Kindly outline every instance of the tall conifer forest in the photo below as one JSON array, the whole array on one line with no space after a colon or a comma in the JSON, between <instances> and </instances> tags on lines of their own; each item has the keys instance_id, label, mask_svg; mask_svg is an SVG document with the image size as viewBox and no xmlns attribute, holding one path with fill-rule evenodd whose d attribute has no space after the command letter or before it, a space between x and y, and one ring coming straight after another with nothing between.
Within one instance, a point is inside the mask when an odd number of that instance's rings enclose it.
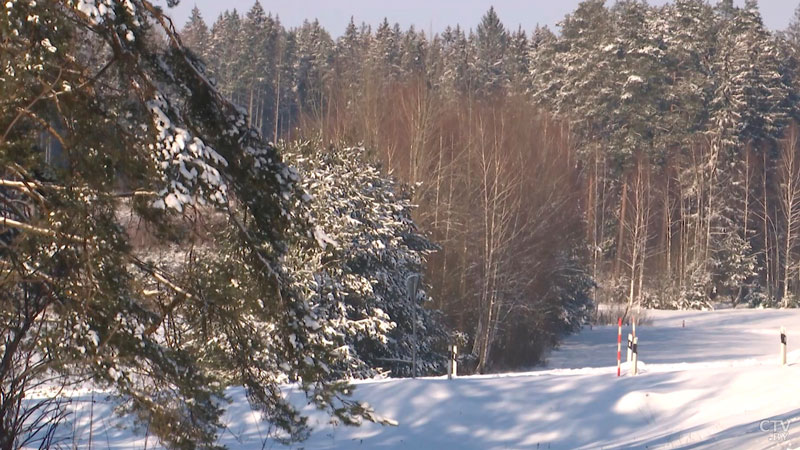
<instances>
[{"instance_id":1,"label":"tall conifer forest","mask_svg":"<svg viewBox=\"0 0 800 450\"><path fill-rule=\"evenodd\" d=\"M800 257L796 250L800 226L800 163L797 158L799 16L786 31L772 32L764 26L755 0L736 7L732 1L681 0L655 7L639 1L604 2L588 0L564 18L556 32L546 28L508 30L490 8L473 31L451 26L436 34L389 24L349 24L345 30L325 31L316 20L288 30L257 2L248 12L227 11L208 26L196 8L180 34L189 48L206 62L221 91L248 112L251 122L272 140L315 139L363 144L385 173L413 186L416 224L441 247L429 257L426 272L434 308L443 312L448 325L462 334L480 372L487 367L521 367L535 362L560 334L578 327L592 304L622 303L627 314L635 307L710 309L717 302L766 307L794 307L800 283Z\"/></svg>"},{"instance_id":2,"label":"tall conifer forest","mask_svg":"<svg viewBox=\"0 0 800 450\"><path fill-rule=\"evenodd\" d=\"M767 30L755 2L676 0L659 6L636 0L585 0L553 29L507 29L491 7L473 30L454 25L437 34L384 21L373 25L351 21L344 30L326 30L315 20L287 28L257 0L248 11L231 10L207 19L196 6L185 25L171 22L170 11L147 0L10 0L0 7L0 444L0 450L48 445L63 410L57 395L23 402L30 392L95 383L117 394L122 412L133 415L169 448L215 447L225 409L225 388L238 385L281 441L297 441L309 436L307 420L283 395L291 383L337 423L390 422L351 396L353 379L444 375L454 344L462 374L532 369L567 335L602 319L598 306L615 305L625 321L642 309L713 309L719 306L791 308L800 306L800 11L786 30Z\"/></svg>"}]
</instances>

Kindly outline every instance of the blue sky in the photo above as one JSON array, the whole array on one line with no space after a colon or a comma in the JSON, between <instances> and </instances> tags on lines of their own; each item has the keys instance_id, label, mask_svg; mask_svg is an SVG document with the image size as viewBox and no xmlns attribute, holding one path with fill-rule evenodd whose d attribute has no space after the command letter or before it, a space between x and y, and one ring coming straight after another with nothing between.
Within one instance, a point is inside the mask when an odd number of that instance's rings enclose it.
<instances>
[{"instance_id":1,"label":"blue sky","mask_svg":"<svg viewBox=\"0 0 800 450\"><path fill-rule=\"evenodd\" d=\"M278 15L285 26L290 27L300 25L304 19L318 18L323 26L334 36L339 36L353 15L357 23L365 22L376 26L385 16L392 23L399 22L404 29L412 24L420 30L439 32L448 25L459 24L466 28L474 28L485 11L493 4L506 28L515 29L520 25L529 32L537 24L548 25L552 28L568 13L576 8L581 0L390 0L260 0L266 10ZM255 0L181 0L179 6L168 10L168 14L173 18L177 27L182 28L192 8L197 5L200 9L206 22L211 25L222 11L235 8L241 12L246 12L253 4ZM766 25L773 30L785 28L791 19L799 0L760 0L759 5ZM157 4L166 5L166 0L155 0ZM655 0L650 3L663 4L664 0ZM742 4L744 0L737 0L736 4Z\"/></svg>"}]
</instances>

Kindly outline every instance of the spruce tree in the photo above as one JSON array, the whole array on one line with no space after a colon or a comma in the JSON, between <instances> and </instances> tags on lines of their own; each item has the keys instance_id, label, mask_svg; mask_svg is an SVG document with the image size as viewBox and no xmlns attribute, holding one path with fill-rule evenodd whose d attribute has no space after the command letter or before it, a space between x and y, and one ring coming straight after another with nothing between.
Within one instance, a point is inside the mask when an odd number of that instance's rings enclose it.
<instances>
[{"instance_id":1,"label":"spruce tree","mask_svg":"<svg viewBox=\"0 0 800 450\"><path fill-rule=\"evenodd\" d=\"M301 112L313 114L316 118L322 113L325 103L326 95L330 89L330 83L333 76L333 61L334 43L329 34L320 26L319 21L305 22L297 32L297 52L294 71L295 91L297 98L297 103Z\"/></svg>"},{"instance_id":2,"label":"spruce tree","mask_svg":"<svg viewBox=\"0 0 800 450\"><path fill-rule=\"evenodd\" d=\"M377 28L369 50L369 64L373 73L378 77L388 81L398 80L400 78L401 62L401 44L402 36L399 35L399 27L392 27L386 18L383 21Z\"/></svg>"},{"instance_id":3,"label":"spruce tree","mask_svg":"<svg viewBox=\"0 0 800 450\"><path fill-rule=\"evenodd\" d=\"M426 72L427 50L428 42L423 32L417 32L412 25L404 35L401 50L401 65L404 76L411 79L419 77L423 77Z\"/></svg>"},{"instance_id":4,"label":"spruce tree","mask_svg":"<svg viewBox=\"0 0 800 450\"><path fill-rule=\"evenodd\" d=\"M710 183L707 216L711 249L709 261L716 291L738 292L744 284L755 277L755 254L750 247L747 236L741 236L745 218L741 216L745 194L741 189L742 183L738 182L744 169L742 153L751 145L759 147L776 141L789 116L788 106L789 88L780 72L779 52L772 38L764 28L760 15L753 5L740 9L730 9L725 3L719 6L722 17L732 16L731 20L723 21L719 29L719 50L713 63L717 75L714 93L709 105L710 113L709 132L712 138L710 159L708 165Z\"/></svg>"},{"instance_id":5,"label":"spruce tree","mask_svg":"<svg viewBox=\"0 0 800 450\"><path fill-rule=\"evenodd\" d=\"M484 16L476 29L475 41L476 57L476 67L477 87L478 91L486 95L491 95L497 93L506 88L508 81L508 74L506 70L506 55L509 43L509 35L492 6Z\"/></svg>"},{"instance_id":6,"label":"spruce tree","mask_svg":"<svg viewBox=\"0 0 800 450\"><path fill-rule=\"evenodd\" d=\"M233 96L240 81L240 74L238 70L239 59L237 53L236 38L240 33L241 20L235 9L231 12L227 11L220 15L212 27L208 57L210 72L218 84L219 89L228 100L235 101L239 100Z\"/></svg>"},{"instance_id":7,"label":"spruce tree","mask_svg":"<svg viewBox=\"0 0 800 450\"><path fill-rule=\"evenodd\" d=\"M443 61L442 78L441 84L445 92L449 98L455 98L457 94L466 94L471 85L469 65L470 61L470 51L466 37L462 29L458 25L454 28L449 27L442 33L442 57Z\"/></svg>"},{"instance_id":8,"label":"spruce tree","mask_svg":"<svg viewBox=\"0 0 800 450\"><path fill-rule=\"evenodd\" d=\"M182 30L180 34L184 46L195 52L197 56L205 60L209 57L209 40L210 36L208 28L202 17L200 10L196 6L192 9L190 17Z\"/></svg>"},{"instance_id":9,"label":"spruce tree","mask_svg":"<svg viewBox=\"0 0 800 450\"><path fill-rule=\"evenodd\" d=\"M337 41L335 50L336 66L337 73L341 79L345 82L349 90L358 85L362 75L362 64L366 56L364 35L360 32L352 17L343 34Z\"/></svg>"},{"instance_id":10,"label":"spruce tree","mask_svg":"<svg viewBox=\"0 0 800 450\"><path fill-rule=\"evenodd\" d=\"M392 376L412 376L410 363L415 353L418 360L418 375L432 375L444 372L446 359L443 353L448 335L437 314L425 307L431 300L423 287L416 298L409 300L405 281L410 275L422 276L426 259L437 247L418 231L412 219L411 193L408 188L379 172L378 168L367 162L368 154L364 148L323 148L320 142L295 143L288 153L290 161L297 167L302 178L301 184L312 198L310 212L319 228L314 232L321 245L313 254L304 248L295 248L289 251L289 260L296 273L302 273L314 281L300 284L311 287L309 293L318 315L328 317L328 323L336 324L328 330L328 338L337 342L348 357L334 369L343 376L361 378L375 376L382 368L390 370Z\"/></svg>"},{"instance_id":11,"label":"spruce tree","mask_svg":"<svg viewBox=\"0 0 800 450\"><path fill-rule=\"evenodd\" d=\"M508 57L506 61L507 66L506 71L508 75L512 94L523 94L527 92L530 79L529 75L531 51L529 42L525 31L520 27L516 32L511 35L508 53Z\"/></svg>"}]
</instances>

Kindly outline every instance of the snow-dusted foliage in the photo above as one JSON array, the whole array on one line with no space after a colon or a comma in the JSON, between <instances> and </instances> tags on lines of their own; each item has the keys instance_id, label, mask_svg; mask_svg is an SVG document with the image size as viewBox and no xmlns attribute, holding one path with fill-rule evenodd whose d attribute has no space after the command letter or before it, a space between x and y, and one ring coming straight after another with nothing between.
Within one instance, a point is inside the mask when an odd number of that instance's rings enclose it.
<instances>
[{"instance_id":1,"label":"snow-dusted foliage","mask_svg":"<svg viewBox=\"0 0 800 450\"><path fill-rule=\"evenodd\" d=\"M531 93L535 101L569 121L578 151L589 169L584 172L592 193L591 236L600 285L612 285L624 277L629 281L628 300L672 307L706 307L715 301L750 302L753 296L782 294L788 258L779 255L777 242L784 241L785 226L775 212L780 183L775 181L776 148L792 116L796 117L797 53L765 28L755 2L746 2L741 7L728 0L712 4L698 0L677 0L658 7L635 1L620 1L611 6L600 0L585 1L561 22L561 36L544 40L531 55ZM670 299L655 290L671 293Z\"/></svg>"},{"instance_id":2,"label":"snow-dusted foliage","mask_svg":"<svg viewBox=\"0 0 800 450\"><path fill-rule=\"evenodd\" d=\"M347 357L333 371L347 377L369 377L381 372L381 368L390 369L393 376L410 375L412 355L416 346L419 374L434 374L443 372L446 360L443 352L447 335L434 313L424 306L430 300L423 286L413 302L407 297L406 278L423 273L425 258L436 247L417 230L411 218L412 206L407 188L380 173L378 169L367 162L368 155L363 148L325 148L320 142L295 143L286 154L301 173L301 185L309 196L308 205L316 226L314 234L318 244L317 249L292 248L285 259L292 271L298 289L306 293L311 302L315 322L328 339L341 345L341 352ZM416 341L413 336L413 320L417 320Z\"/></svg>"},{"instance_id":3,"label":"snow-dusted foliage","mask_svg":"<svg viewBox=\"0 0 800 450\"><path fill-rule=\"evenodd\" d=\"M305 420L283 398L280 382L296 382L308 393L310 401L346 423L377 419L365 406L346 399L351 387L333 380L332 368L342 359L335 344L324 338L311 299L297 290L281 259L288 248L316 247L315 230L304 210L297 172L283 163L280 154L248 125L248 117L218 92L200 64L184 47L159 8L145 0L7 1L0 16L0 131L0 405L0 448L14 448L32 435L48 446L40 415L56 402L33 407L18 400L44 379L63 384L83 380L106 386L119 395L121 404L169 448L213 447L219 430L223 389L230 384L243 385L253 406L271 423L279 437L301 439L307 431ZM167 242L175 243L174 259L151 258L149 249L165 247Z\"/></svg>"}]
</instances>

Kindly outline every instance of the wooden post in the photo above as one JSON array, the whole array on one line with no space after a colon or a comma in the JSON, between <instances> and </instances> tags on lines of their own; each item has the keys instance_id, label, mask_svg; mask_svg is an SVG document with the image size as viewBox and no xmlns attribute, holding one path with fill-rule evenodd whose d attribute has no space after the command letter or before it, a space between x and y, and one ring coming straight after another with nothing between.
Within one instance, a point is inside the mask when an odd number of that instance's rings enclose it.
<instances>
[{"instance_id":1,"label":"wooden post","mask_svg":"<svg viewBox=\"0 0 800 450\"><path fill-rule=\"evenodd\" d=\"M638 338L634 337L633 339L632 358L632 371L633 375L637 375L638 373Z\"/></svg>"},{"instance_id":2,"label":"wooden post","mask_svg":"<svg viewBox=\"0 0 800 450\"><path fill-rule=\"evenodd\" d=\"M622 318L620 317L618 321L618 341L617 364L617 377L621 376L621 346L622 324Z\"/></svg>"},{"instance_id":3,"label":"wooden post","mask_svg":"<svg viewBox=\"0 0 800 450\"><path fill-rule=\"evenodd\" d=\"M780 342L781 340L780 349L780 365L786 365L787 351L787 338L785 328L781 326L780 333Z\"/></svg>"},{"instance_id":4,"label":"wooden post","mask_svg":"<svg viewBox=\"0 0 800 450\"><path fill-rule=\"evenodd\" d=\"M453 379L457 377L457 347L454 343L451 348L450 357L450 362L449 366L448 379Z\"/></svg>"}]
</instances>

